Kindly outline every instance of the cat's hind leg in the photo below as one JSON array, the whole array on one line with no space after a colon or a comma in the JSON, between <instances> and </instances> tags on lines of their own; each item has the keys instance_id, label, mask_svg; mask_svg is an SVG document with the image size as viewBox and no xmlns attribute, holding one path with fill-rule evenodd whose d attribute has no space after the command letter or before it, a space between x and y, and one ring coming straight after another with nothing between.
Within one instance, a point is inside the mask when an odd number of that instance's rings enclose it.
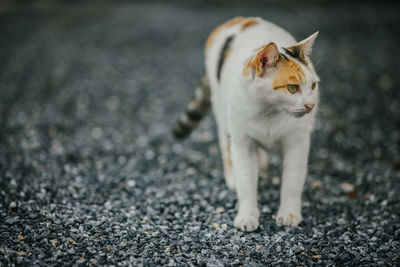
<instances>
[{"instance_id":1,"label":"cat's hind leg","mask_svg":"<svg viewBox=\"0 0 400 267\"><path fill-rule=\"evenodd\" d=\"M269 163L269 159L268 154L266 150L260 147L259 149L258 147L258 151L259 167L259 171L260 175L262 175L266 176L268 168Z\"/></svg>"},{"instance_id":2,"label":"cat's hind leg","mask_svg":"<svg viewBox=\"0 0 400 267\"><path fill-rule=\"evenodd\" d=\"M229 138L228 134L221 129L220 131L219 129L219 140L220 148L222 156L224 172L225 182L229 189L235 189L235 184L233 176L232 168L231 151Z\"/></svg>"}]
</instances>

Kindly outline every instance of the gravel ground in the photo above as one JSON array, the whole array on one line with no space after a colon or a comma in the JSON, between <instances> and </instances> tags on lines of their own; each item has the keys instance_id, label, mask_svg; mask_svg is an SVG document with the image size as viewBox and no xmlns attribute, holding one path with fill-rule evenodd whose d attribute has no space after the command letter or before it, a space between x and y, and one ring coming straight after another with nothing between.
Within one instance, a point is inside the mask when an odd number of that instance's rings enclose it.
<instances>
[{"instance_id":1,"label":"gravel ground","mask_svg":"<svg viewBox=\"0 0 400 267\"><path fill-rule=\"evenodd\" d=\"M301 6L270 4L245 6L231 5L204 5L114 2L105 4L84 3L19 6L3 4L0 10L0 265L68 265L75 264L112 265L205 265L210 266L239 265L251 266L274 265L381 265L400 266L400 110L399 69L400 9L398 4L389 2L354 4L333 1L322 4L307 3ZM178 143L170 135L171 125L191 97L203 71L203 45L208 33L218 24L236 15L258 15L282 25L300 39L320 30L313 57L321 78L321 110L313 137L308 177L303 198L303 221L298 228L286 228L275 224L274 215L278 210L281 166L281 155L272 155L268 177L260 178L259 201L262 212L260 228L251 234L233 230L237 196L225 187L213 118L209 115L201 126L188 140Z\"/></svg>"}]
</instances>

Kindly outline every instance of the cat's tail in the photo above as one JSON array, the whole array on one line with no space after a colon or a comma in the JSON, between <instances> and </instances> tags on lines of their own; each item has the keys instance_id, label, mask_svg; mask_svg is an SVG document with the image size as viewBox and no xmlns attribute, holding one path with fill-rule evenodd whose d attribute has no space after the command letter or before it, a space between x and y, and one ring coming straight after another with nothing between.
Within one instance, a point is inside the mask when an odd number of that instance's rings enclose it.
<instances>
[{"instance_id":1,"label":"cat's tail","mask_svg":"<svg viewBox=\"0 0 400 267\"><path fill-rule=\"evenodd\" d=\"M207 114L211 106L211 102L210 98L211 94L208 80L206 75L204 75L199 86L196 89L195 94L183 113L181 115L173 128L173 135L178 139L182 139L186 137L198 126L200 122Z\"/></svg>"}]
</instances>

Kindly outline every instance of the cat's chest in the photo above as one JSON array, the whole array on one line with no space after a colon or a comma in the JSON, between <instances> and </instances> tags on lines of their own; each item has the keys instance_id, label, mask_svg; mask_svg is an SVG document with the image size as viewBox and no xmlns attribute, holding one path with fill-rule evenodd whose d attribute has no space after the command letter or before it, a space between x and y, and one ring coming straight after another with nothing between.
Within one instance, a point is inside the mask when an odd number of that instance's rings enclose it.
<instances>
[{"instance_id":1,"label":"cat's chest","mask_svg":"<svg viewBox=\"0 0 400 267\"><path fill-rule=\"evenodd\" d=\"M271 123L264 121L249 121L246 126L246 130L248 135L252 137L258 143L264 147L269 150L276 150L280 148L281 140L283 136L286 129L285 129L284 125L272 125Z\"/></svg>"}]
</instances>

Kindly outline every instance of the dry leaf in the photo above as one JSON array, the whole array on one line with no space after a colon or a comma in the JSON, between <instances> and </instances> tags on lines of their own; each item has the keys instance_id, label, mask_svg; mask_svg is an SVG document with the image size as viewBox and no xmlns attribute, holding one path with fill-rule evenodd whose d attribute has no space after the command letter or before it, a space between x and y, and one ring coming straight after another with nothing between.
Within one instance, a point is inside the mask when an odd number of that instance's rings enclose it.
<instances>
[{"instance_id":1,"label":"dry leaf","mask_svg":"<svg viewBox=\"0 0 400 267\"><path fill-rule=\"evenodd\" d=\"M322 188L322 182L320 180L316 180L311 184L311 188L315 189L318 188Z\"/></svg>"}]
</instances>

